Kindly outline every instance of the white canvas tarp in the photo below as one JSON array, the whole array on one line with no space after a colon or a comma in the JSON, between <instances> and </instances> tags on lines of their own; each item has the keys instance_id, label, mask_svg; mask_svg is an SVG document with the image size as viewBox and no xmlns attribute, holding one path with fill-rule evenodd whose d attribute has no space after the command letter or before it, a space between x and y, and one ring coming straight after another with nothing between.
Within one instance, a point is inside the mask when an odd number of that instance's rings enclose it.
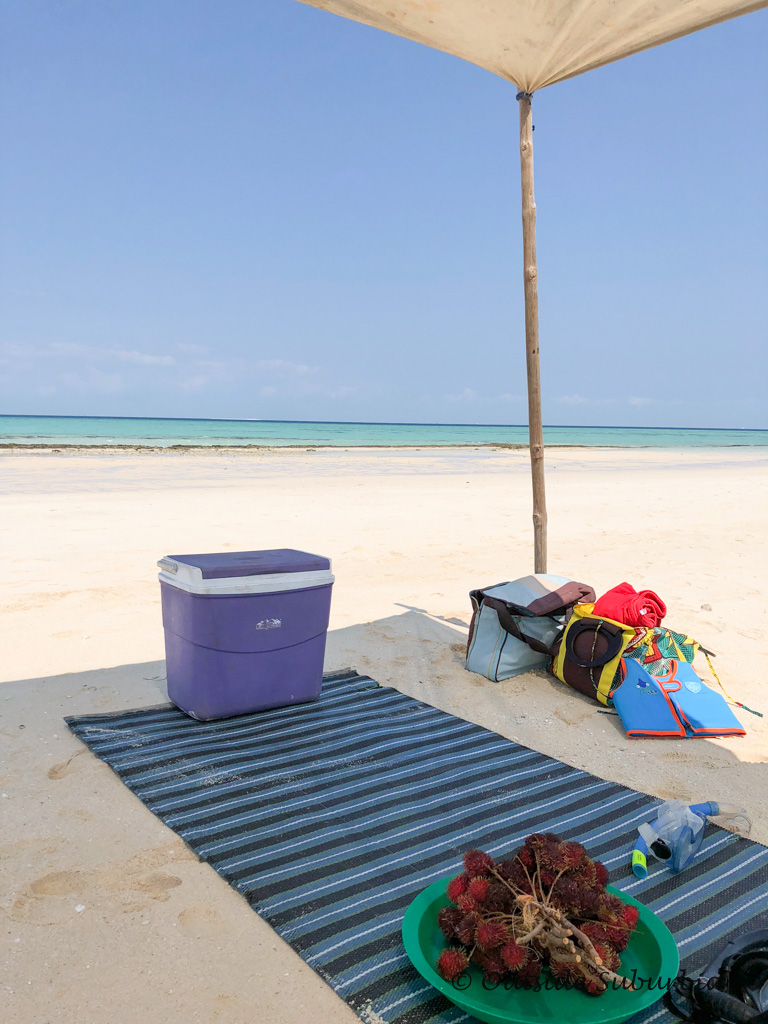
<instances>
[{"instance_id":1,"label":"white canvas tarp","mask_svg":"<svg viewBox=\"0 0 768 1024\"><path fill-rule=\"evenodd\" d=\"M542 88L717 23L764 8L768 0L300 0L308 4L462 58L515 84L519 90L526 354L529 410L529 442L533 489L534 565L536 573L547 573L547 522L543 460L544 454L541 401L535 225L536 215L533 182L532 92Z\"/></svg>"},{"instance_id":2,"label":"white canvas tarp","mask_svg":"<svg viewBox=\"0 0 768 1024\"><path fill-rule=\"evenodd\" d=\"M300 0L310 5L358 21L465 59L513 82L520 90L531 92L705 27L768 6L768 0Z\"/></svg>"}]
</instances>

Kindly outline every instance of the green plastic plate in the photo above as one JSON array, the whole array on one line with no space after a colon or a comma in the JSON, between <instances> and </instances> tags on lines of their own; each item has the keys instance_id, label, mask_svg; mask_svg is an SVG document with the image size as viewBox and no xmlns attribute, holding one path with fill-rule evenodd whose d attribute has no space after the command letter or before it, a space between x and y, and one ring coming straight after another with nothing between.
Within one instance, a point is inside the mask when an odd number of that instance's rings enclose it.
<instances>
[{"instance_id":1,"label":"green plastic plate","mask_svg":"<svg viewBox=\"0 0 768 1024\"><path fill-rule=\"evenodd\" d=\"M402 934L406 952L417 971L458 1007L486 1024L564 1024L616 1024L651 1006L663 996L668 983L678 975L679 955L674 938L661 920L643 905L617 889L607 885L608 890L639 910L639 921L628 946L621 957L621 973L631 977L634 969L637 979L653 979L653 988L645 983L636 991L614 990L611 986L599 996L591 996L579 990L547 989L544 982L550 977L548 970L543 973L541 991L498 987L491 990L483 987L482 973L473 964L460 981L461 989L441 978L436 969L437 958L447 944L437 924L438 911L449 903L445 891L447 878L431 885L416 897L407 909L402 926Z\"/></svg>"}]
</instances>

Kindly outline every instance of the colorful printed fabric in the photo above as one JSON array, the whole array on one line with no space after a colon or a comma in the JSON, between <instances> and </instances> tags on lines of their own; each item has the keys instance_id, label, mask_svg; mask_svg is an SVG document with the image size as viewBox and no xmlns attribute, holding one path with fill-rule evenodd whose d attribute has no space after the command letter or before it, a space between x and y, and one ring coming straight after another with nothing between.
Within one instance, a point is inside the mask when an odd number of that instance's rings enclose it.
<instances>
[{"instance_id":1,"label":"colorful printed fabric","mask_svg":"<svg viewBox=\"0 0 768 1024\"><path fill-rule=\"evenodd\" d=\"M699 643L689 636L675 632L665 627L656 627L652 628L637 628L635 638L628 643L623 653L623 657L639 661L653 677L667 674L672 670L671 661L680 661L692 663L699 648Z\"/></svg>"}]
</instances>

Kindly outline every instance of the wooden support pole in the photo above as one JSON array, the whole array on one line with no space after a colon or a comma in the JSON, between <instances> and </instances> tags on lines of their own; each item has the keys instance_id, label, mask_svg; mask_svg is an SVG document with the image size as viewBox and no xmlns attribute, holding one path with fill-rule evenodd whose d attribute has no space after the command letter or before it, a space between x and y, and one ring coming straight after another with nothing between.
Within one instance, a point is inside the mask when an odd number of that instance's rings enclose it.
<instances>
[{"instance_id":1,"label":"wooden support pole","mask_svg":"<svg viewBox=\"0 0 768 1024\"><path fill-rule=\"evenodd\" d=\"M544 467L544 450L542 424L539 347L536 239L536 210L534 194L534 184L531 94L520 91L517 96L519 102L524 278L527 383L529 418L529 439L533 492L534 554L534 572L547 573L547 521Z\"/></svg>"}]
</instances>

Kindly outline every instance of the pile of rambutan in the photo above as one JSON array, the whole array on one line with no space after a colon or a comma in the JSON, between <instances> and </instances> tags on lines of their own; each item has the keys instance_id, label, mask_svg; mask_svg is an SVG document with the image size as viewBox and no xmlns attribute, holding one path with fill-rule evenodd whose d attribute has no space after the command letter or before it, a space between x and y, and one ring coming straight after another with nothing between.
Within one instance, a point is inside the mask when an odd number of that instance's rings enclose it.
<instances>
[{"instance_id":1,"label":"pile of rambutan","mask_svg":"<svg viewBox=\"0 0 768 1024\"><path fill-rule=\"evenodd\" d=\"M551 833L529 835L521 848L508 859L497 862L488 854L474 849L464 855L464 872L451 880L446 889L451 905L439 910L438 925L451 945L440 954L436 965L442 978L456 982L472 963L478 966L487 982L494 985L510 983L520 987L533 987L540 983L542 970L548 968L555 981L597 995L609 986L632 988L632 982L619 974L620 956L638 922L638 910L607 891L608 871L601 862L591 860L582 844L566 841Z\"/></svg>"}]
</instances>

